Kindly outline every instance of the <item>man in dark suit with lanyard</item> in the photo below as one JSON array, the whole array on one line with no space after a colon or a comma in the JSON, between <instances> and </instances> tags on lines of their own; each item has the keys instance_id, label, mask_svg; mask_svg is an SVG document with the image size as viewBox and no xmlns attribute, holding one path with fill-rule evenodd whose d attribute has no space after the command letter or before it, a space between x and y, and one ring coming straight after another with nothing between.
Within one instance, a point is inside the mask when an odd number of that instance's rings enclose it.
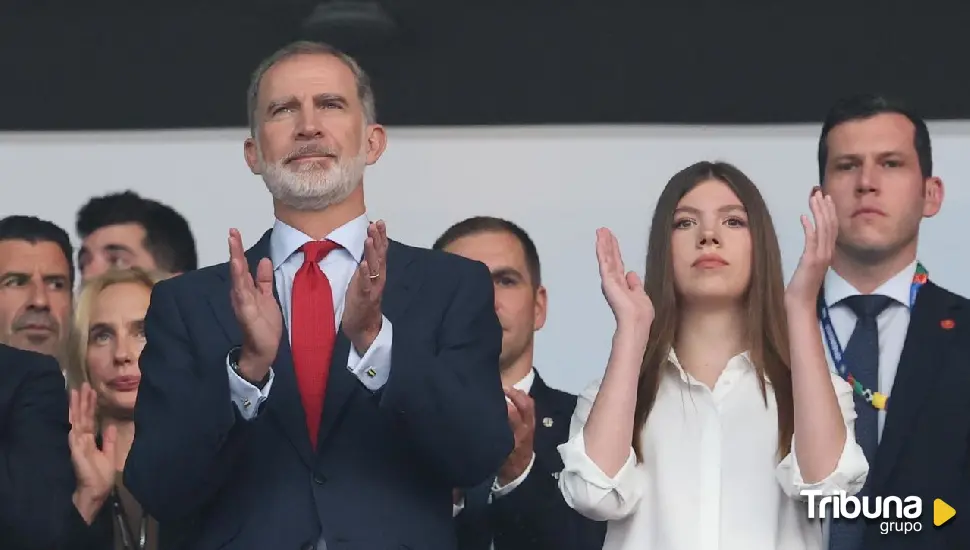
<instances>
[{"instance_id":1,"label":"man in dark suit with lanyard","mask_svg":"<svg viewBox=\"0 0 970 550\"><path fill-rule=\"evenodd\" d=\"M495 310L503 329L503 345L499 367L508 402L509 421L515 435L515 448L495 476L479 486L457 491L455 510L460 550L600 550L604 541L606 524L588 520L566 505L557 484L558 475L563 467L557 447L568 439L570 419L577 402L576 396L548 387L533 366L534 334L545 323L547 294L541 283L540 263L535 244L522 228L507 220L491 217L473 217L455 224L442 234L432 247L485 263L490 270L495 289Z\"/></svg>"},{"instance_id":2,"label":"man in dark suit with lanyard","mask_svg":"<svg viewBox=\"0 0 970 550\"><path fill-rule=\"evenodd\" d=\"M873 507L875 498L919 496L922 502L921 530L904 534L892 531L892 522L906 521L894 514L878 519L828 519L824 524L829 550L964 550L970 547L970 523L959 515L961 508L970 511L970 307L968 300L934 284L916 255L920 221L938 214L944 197L943 181L933 175L930 137L924 121L903 106L876 95L860 95L839 101L829 112L820 135L818 159L823 191L834 198L839 220L838 247L819 299L819 317L831 365L856 389L856 436L870 463L870 472L863 492ZM935 498L958 510L956 517L937 529L933 523Z\"/></svg>"},{"instance_id":3,"label":"man in dark suit with lanyard","mask_svg":"<svg viewBox=\"0 0 970 550\"><path fill-rule=\"evenodd\" d=\"M373 91L366 74L352 58L324 44L300 42L281 49L257 67L248 95L252 134L243 145L250 171L261 176L273 198L276 222L247 253L237 230L229 231L230 262L181 275L155 286L145 324L147 342L140 359L142 375L135 415L136 436L124 470L126 487L168 533L180 531L178 549L291 550L452 549L456 547L452 516L452 488L480 483L495 472L514 446L497 368L502 333L493 308L493 287L485 265L444 253L414 248L389 240L383 222L371 223L366 214L362 175L385 151L386 133L376 119Z\"/></svg>"}]
</instances>

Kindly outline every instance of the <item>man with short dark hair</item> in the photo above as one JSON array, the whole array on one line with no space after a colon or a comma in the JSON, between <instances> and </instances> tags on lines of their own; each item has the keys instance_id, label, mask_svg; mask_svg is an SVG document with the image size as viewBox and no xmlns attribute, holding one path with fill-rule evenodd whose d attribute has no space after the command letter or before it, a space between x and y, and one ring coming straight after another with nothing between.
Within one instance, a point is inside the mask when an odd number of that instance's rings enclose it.
<instances>
[{"instance_id":1,"label":"man with short dark hair","mask_svg":"<svg viewBox=\"0 0 970 550\"><path fill-rule=\"evenodd\" d=\"M535 332L543 327L546 315L547 293L541 282L541 266L536 246L525 230L507 219L479 216L458 222L443 233L431 247L484 263L490 270L494 286L495 310L503 329L502 351L498 365L508 402L509 421L515 435L515 447L495 476L480 486L459 490L455 509L460 550L600 550L604 541L606 524L594 522L580 515L566 504L558 487L557 478L563 467L557 447L568 440L571 417L578 397L547 386L533 366Z\"/></svg>"},{"instance_id":2,"label":"man with short dark hair","mask_svg":"<svg viewBox=\"0 0 970 550\"><path fill-rule=\"evenodd\" d=\"M69 332L74 274L72 247L67 233L54 223L31 216L14 215L0 220L0 343L53 356L63 364Z\"/></svg>"},{"instance_id":3,"label":"man with short dark hair","mask_svg":"<svg viewBox=\"0 0 970 550\"><path fill-rule=\"evenodd\" d=\"M172 208L155 200L144 198L131 191L126 191L93 198L78 211L75 228L82 241L78 262L83 280L102 274L109 269L122 269L132 267L139 267L147 270L178 274L196 269L198 262L195 242L188 223L184 217Z\"/></svg>"},{"instance_id":4,"label":"man with short dark hair","mask_svg":"<svg viewBox=\"0 0 970 550\"><path fill-rule=\"evenodd\" d=\"M970 520L960 514L970 506L970 301L935 284L916 256L921 221L939 213L944 197L943 181L933 174L931 142L926 123L904 105L870 93L843 99L832 107L824 122L819 141L818 160L822 190L834 199L839 225L837 247L819 299L819 315L831 368L853 382L856 392L855 434L870 464L870 473L859 497L868 497L872 507L876 498L917 496L922 500L921 530L907 533L882 532L887 520L906 521L883 501L884 519L827 519L828 550L953 550L970 548ZM956 516L940 528L933 527L935 498L958 510Z\"/></svg>"}]
</instances>

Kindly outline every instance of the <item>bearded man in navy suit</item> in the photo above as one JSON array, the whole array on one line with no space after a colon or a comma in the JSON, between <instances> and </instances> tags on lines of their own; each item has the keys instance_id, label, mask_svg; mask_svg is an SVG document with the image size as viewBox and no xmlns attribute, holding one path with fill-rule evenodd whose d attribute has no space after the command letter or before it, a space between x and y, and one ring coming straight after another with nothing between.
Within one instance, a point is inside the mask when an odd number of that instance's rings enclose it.
<instances>
[{"instance_id":1,"label":"bearded man in navy suit","mask_svg":"<svg viewBox=\"0 0 970 550\"><path fill-rule=\"evenodd\" d=\"M454 549L452 487L477 485L496 472L514 446L498 370L502 333L493 308L493 286L485 265L441 252L413 248L388 239L384 222L370 223L364 203L363 172L385 151L386 133L376 121L373 92L366 74L353 59L327 45L300 42L275 53L256 70L249 93L251 137L244 142L245 159L253 173L261 175L274 200L275 224L245 253L239 232L229 231L230 262L167 280L155 287L146 320L147 344L140 359L142 378L135 415L136 436L125 470L125 483L147 512L163 525L179 549Z\"/></svg>"}]
</instances>

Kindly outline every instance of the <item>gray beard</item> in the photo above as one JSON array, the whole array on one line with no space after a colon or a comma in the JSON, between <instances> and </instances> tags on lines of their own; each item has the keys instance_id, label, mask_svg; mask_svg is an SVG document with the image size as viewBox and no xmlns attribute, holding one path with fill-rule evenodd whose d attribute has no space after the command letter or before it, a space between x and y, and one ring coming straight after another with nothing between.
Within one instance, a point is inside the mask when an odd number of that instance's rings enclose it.
<instances>
[{"instance_id":1,"label":"gray beard","mask_svg":"<svg viewBox=\"0 0 970 550\"><path fill-rule=\"evenodd\" d=\"M262 178L268 190L277 202L297 211L319 211L345 200L361 184L366 163L366 150L362 148L360 155L346 161L339 160L327 170L309 166L302 170L290 170L281 163L265 163L260 151L260 165Z\"/></svg>"}]
</instances>

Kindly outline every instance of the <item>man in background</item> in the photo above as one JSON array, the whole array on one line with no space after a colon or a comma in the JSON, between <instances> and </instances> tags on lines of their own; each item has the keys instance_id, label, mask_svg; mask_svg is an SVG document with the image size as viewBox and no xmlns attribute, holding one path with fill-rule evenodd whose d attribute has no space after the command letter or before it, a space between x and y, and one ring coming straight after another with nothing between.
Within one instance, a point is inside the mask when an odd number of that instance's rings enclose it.
<instances>
[{"instance_id":1,"label":"man in background","mask_svg":"<svg viewBox=\"0 0 970 550\"><path fill-rule=\"evenodd\" d=\"M131 191L126 191L93 198L78 211L76 222L76 230L82 242L78 258L79 268L84 281L112 269L139 267L146 270L177 274L196 269L198 262L195 242L188 223L185 218L172 208L156 201L144 198Z\"/></svg>"},{"instance_id":2,"label":"man in background","mask_svg":"<svg viewBox=\"0 0 970 550\"><path fill-rule=\"evenodd\" d=\"M54 223L34 217L15 215L0 220L0 342L11 346L52 356L63 366L69 332L74 274L72 247L67 233Z\"/></svg>"},{"instance_id":3,"label":"man in background","mask_svg":"<svg viewBox=\"0 0 970 550\"><path fill-rule=\"evenodd\" d=\"M499 367L508 402L509 421L515 435L515 447L493 479L480 486L457 491L456 516L460 550L600 550L604 541L606 524L589 521L566 505L556 482L563 465L557 447L568 439L571 416L578 397L547 386L533 366L534 333L542 328L546 319L547 293L541 282L540 260L534 242L522 228L507 220L491 217L473 217L452 225L432 246L483 263L490 269L495 291L495 310L504 332Z\"/></svg>"},{"instance_id":4,"label":"man in background","mask_svg":"<svg viewBox=\"0 0 970 550\"><path fill-rule=\"evenodd\" d=\"M835 201L839 225L837 245L819 302L820 321L831 367L845 377L850 373L857 383L855 433L871 467L860 497L877 498L918 496L922 501L921 531L905 533L881 533L882 520L826 520L828 550L953 550L970 548L970 522L964 513L970 510L970 345L970 301L935 284L917 258L920 222L939 213L944 197L943 181L934 175L930 137L925 121L904 106L873 94L846 98L832 107L824 122L819 142L818 160L822 190ZM947 524L937 528L933 525L935 499L941 499L958 512Z\"/></svg>"}]
</instances>

